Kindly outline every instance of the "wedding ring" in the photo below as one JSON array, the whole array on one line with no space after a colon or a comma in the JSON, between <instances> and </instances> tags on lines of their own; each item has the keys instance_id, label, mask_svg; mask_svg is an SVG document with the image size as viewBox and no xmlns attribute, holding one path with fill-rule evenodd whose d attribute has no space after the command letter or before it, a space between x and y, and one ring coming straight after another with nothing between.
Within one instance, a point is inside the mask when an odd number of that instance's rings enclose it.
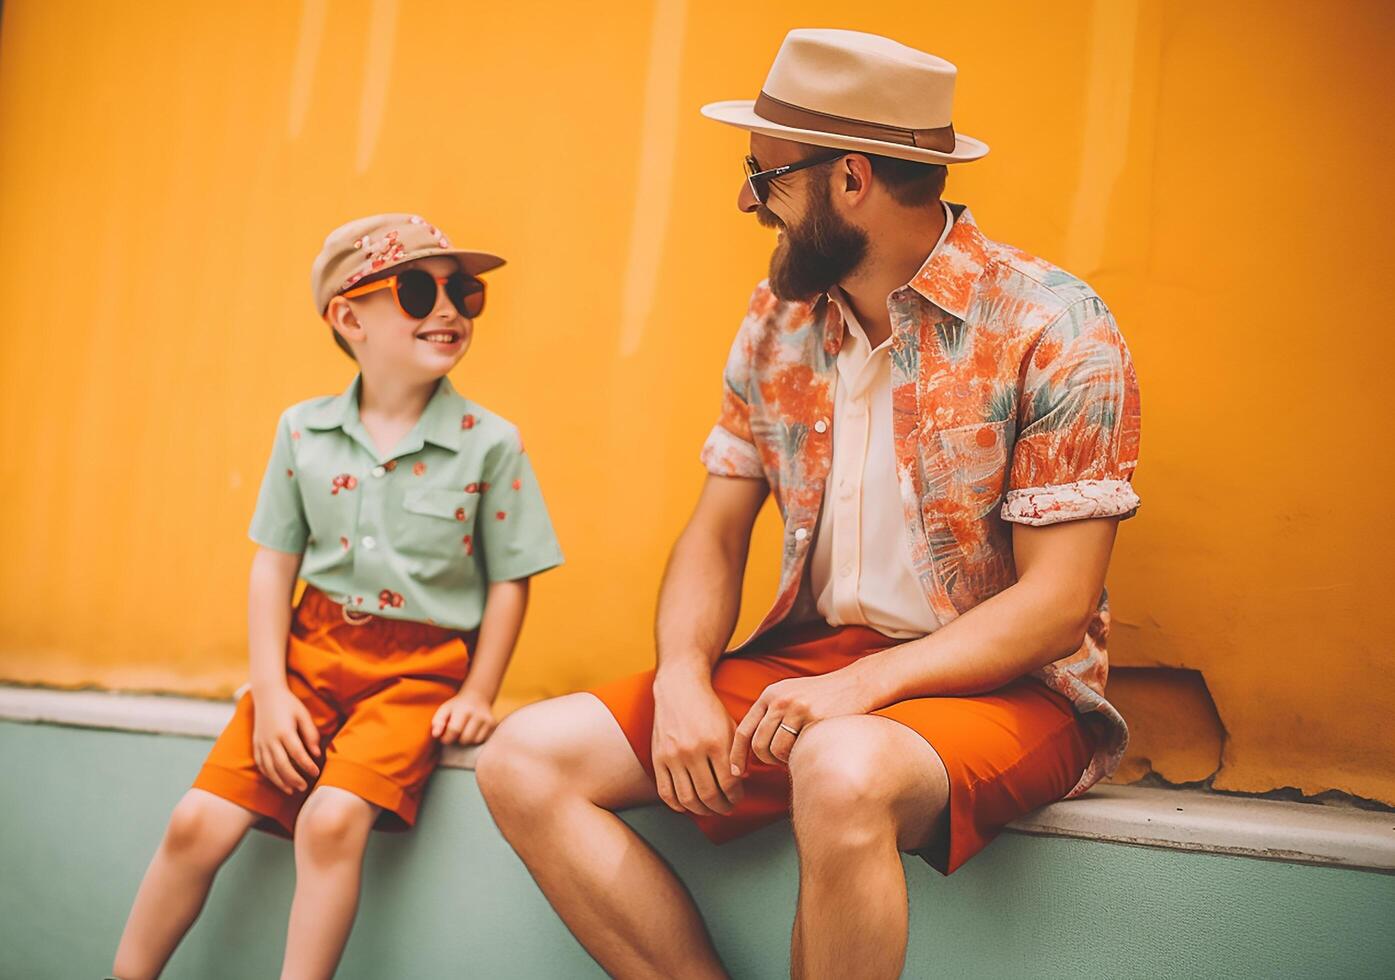
<instances>
[{"instance_id":1,"label":"wedding ring","mask_svg":"<svg viewBox=\"0 0 1395 980\"><path fill-rule=\"evenodd\" d=\"M788 732L792 735L798 737L799 731L788 726L781 722L778 727Z\"/></svg>"}]
</instances>

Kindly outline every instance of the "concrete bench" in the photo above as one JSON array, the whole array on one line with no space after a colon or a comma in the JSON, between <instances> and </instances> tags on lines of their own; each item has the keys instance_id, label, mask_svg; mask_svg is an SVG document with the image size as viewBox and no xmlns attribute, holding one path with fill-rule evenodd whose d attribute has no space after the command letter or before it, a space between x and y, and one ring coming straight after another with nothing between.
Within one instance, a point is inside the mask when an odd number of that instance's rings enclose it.
<instances>
[{"instance_id":1,"label":"concrete bench","mask_svg":"<svg viewBox=\"0 0 1395 980\"><path fill-rule=\"evenodd\" d=\"M912 906L906 977L1391 977L1395 971L1395 813L1155 788L1100 786L1082 799L1053 805L1028 816L956 874L943 879L916 858L905 859ZM231 703L179 698L0 687L0 848L0 977L98 977L107 969L131 899L168 816L231 711ZM417 830L409 835L376 834L368 853L363 903L340 977L603 977L556 917L489 818L470 771L476 750L452 748L429 790ZM687 821L657 806L621 815L674 865L702 908L729 971L738 979L788 976L788 940L797 886L797 861L787 824L770 827L718 849ZM221 874L206 909L165 976L208 980L276 976L293 882L288 842L254 833Z\"/></svg>"}]
</instances>

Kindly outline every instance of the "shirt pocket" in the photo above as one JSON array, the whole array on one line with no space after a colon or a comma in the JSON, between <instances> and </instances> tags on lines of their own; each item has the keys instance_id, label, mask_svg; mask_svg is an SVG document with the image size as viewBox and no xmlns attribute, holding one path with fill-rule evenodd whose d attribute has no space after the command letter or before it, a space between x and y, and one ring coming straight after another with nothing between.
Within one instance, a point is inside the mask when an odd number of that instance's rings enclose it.
<instances>
[{"instance_id":1,"label":"shirt pocket","mask_svg":"<svg viewBox=\"0 0 1395 980\"><path fill-rule=\"evenodd\" d=\"M479 501L479 495L448 488L420 488L409 490L404 494L397 532L394 536L394 546L404 554L428 561L433 569L441 561L452 562L468 553L464 538L472 533Z\"/></svg>"},{"instance_id":2,"label":"shirt pocket","mask_svg":"<svg viewBox=\"0 0 1395 980\"><path fill-rule=\"evenodd\" d=\"M961 518L981 519L996 512L1004 496L1011 456L1011 443L1014 433L1013 424L1007 419L954 427L937 431L940 453L936 464L940 470L938 477L947 497L960 511Z\"/></svg>"}]
</instances>

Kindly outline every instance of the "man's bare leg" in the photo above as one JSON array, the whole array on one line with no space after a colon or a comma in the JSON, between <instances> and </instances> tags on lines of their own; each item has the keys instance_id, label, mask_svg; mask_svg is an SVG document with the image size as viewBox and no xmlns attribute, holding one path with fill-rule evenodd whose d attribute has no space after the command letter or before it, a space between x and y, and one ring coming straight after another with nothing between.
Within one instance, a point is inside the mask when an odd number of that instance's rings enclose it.
<instances>
[{"instance_id":1,"label":"man's bare leg","mask_svg":"<svg viewBox=\"0 0 1395 980\"><path fill-rule=\"evenodd\" d=\"M810 725L798 736L790 756L793 822L800 863L800 891L791 949L791 967L793 979L849 976L897 978L903 969L908 933L908 897L901 852L927 845L936 831L948 798L948 780L939 757L922 737L898 722L871 714L831 718Z\"/></svg>"},{"instance_id":2,"label":"man's bare leg","mask_svg":"<svg viewBox=\"0 0 1395 980\"><path fill-rule=\"evenodd\" d=\"M596 961L613 977L726 978L695 903L673 872L648 844L612 811L661 800L610 711L593 694L581 692L526 706L504 720L485 744L476 765L477 781L494 819L560 917Z\"/></svg>"},{"instance_id":3,"label":"man's bare leg","mask_svg":"<svg viewBox=\"0 0 1395 980\"><path fill-rule=\"evenodd\" d=\"M330 786L315 789L306 800L295 825L296 884L290 917L281 980L307 980L332 977L346 945L358 905L363 857L372 827L380 808L343 789Z\"/></svg>"},{"instance_id":4,"label":"man's bare leg","mask_svg":"<svg viewBox=\"0 0 1395 980\"><path fill-rule=\"evenodd\" d=\"M142 881L120 941L111 972L124 980L140 980L157 977L204 905L215 874L235 849L258 817L249 810L200 789L190 789L175 807L163 838Z\"/></svg>"}]
</instances>

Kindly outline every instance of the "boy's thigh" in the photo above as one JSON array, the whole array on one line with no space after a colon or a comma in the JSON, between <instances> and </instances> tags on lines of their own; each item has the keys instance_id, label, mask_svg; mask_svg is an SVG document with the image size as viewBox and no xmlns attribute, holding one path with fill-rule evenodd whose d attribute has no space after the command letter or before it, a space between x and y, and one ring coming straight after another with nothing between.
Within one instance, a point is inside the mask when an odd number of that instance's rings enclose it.
<instances>
[{"instance_id":1,"label":"boy's thigh","mask_svg":"<svg viewBox=\"0 0 1395 980\"><path fill-rule=\"evenodd\" d=\"M598 806L612 810L660 802L654 783L636 757L627 734L605 703L587 690L529 704L509 714L486 742L479 764L481 769L489 769L494 762L508 768L510 761L545 765L548 778L562 779L566 786ZM648 684L636 678L627 678L636 698L652 683L652 672L646 672L650 678ZM519 770L526 775L526 765Z\"/></svg>"},{"instance_id":2,"label":"boy's thigh","mask_svg":"<svg viewBox=\"0 0 1395 980\"><path fill-rule=\"evenodd\" d=\"M459 687L430 677L401 677L347 706L347 716L326 749L320 784L350 790L381 809L396 811L409 825L414 819L414 806L401 807L395 797L395 789L410 797L418 797L441 755L441 745L431 734L431 720Z\"/></svg>"}]
</instances>

